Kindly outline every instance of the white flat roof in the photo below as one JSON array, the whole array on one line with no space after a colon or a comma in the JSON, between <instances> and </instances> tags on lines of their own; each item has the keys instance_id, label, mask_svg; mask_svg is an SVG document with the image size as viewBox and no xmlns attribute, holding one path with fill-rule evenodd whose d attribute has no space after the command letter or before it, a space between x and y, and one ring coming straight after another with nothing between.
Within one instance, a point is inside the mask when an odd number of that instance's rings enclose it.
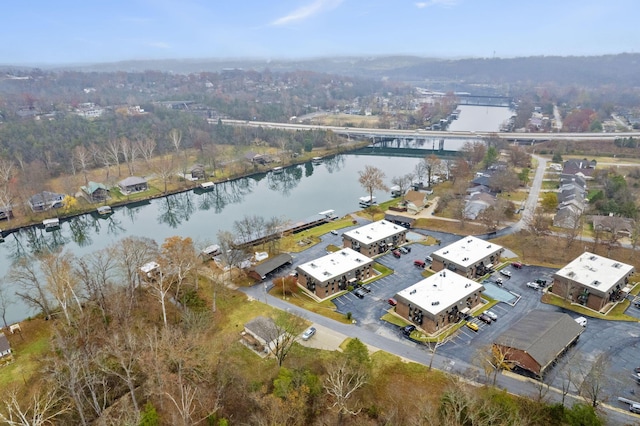
<instances>
[{"instance_id":1,"label":"white flat roof","mask_svg":"<svg viewBox=\"0 0 640 426\"><path fill-rule=\"evenodd\" d=\"M503 248L496 244L471 236L467 236L447 246L432 253L432 256L435 255L466 268L491 255L497 251Z\"/></svg>"},{"instance_id":2,"label":"white flat roof","mask_svg":"<svg viewBox=\"0 0 640 426\"><path fill-rule=\"evenodd\" d=\"M634 271L634 267L624 263L588 252L585 252L561 269L557 271L555 275L569 279L579 283L585 287L593 289L599 292L606 293L617 283L626 276Z\"/></svg>"},{"instance_id":3,"label":"white flat roof","mask_svg":"<svg viewBox=\"0 0 640 426\"><path fill-rule=\"evenodd\" d=\"M365 245L370 245L370 244L387 238L400 233L406 231L406 228L385 220L379 220L381 221L374 222L344 233L344 235Z\"/></svg>"},{"instance_id":4,"label":"white flat roof","mask_svg":"<svg viewBox=\"0 0 640 426\"><path fill-rule=\"evenodd\" d=\"M325 256L303 264L297 267L299 270L309 275L319 281L323 282L342 275L359 267L374 262L370 258L350 248L343 249Z\"/></svg>"},{"instance_id":5,"label":"white flat roof","mask_svg":"<svg viewBox=\"0 0 640 426\"><path fill-rule=\"evenodd\" d=\"M451 271L441 271L397 293L397 295L402 297L412 304L412 306L417 306L423 310L434 316L446 310L460 301L480 290L484 290L484 287L478 283Z\"/></svg>"}]
</instances>

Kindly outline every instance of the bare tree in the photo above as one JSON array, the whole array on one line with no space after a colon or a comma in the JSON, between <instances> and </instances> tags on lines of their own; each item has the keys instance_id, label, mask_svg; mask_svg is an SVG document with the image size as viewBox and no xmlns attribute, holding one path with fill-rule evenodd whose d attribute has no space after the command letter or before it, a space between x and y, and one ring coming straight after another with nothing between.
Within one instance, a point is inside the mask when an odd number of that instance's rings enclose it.
<instances>
[{"instance_id":1,"label":"bare tree","mask_svg":"<svg viewBox=\"0 0 640 426\"><path fill-rule=\"evenodd\" d=\"M117 139L110 139L107 143L105 148L106 150L103 156L103 163L107 168L107 176L109 173L109 165L114 164L117 166L118 176L121 176L120 162L121 146Z\"/></svg>"},{"instance_id":2,"label":"bare tree","mask_svg":"<svg viewBox=\"0 0 640 426\"><path fill-rule=\"evenodd\" d=\"M159 260L161 268L167 274L176 285L175 291L176 299L180 300L180 292L183 284L187 277L195 273L200 262L195 251L192 239L189 237L184 238L176 236L165 239L162 245Z\"/></svg>"},{"instance_id":3,"label":"bare tree","mask_svg":"<svg viewBox=\"0 0 640 426\"><path fill-rule=\"evenodd\" d=\"M217 234L217 238L221 253L220 257L224 263L223 268L229 272L229 280L231 280L232 269L240 265L241 262L247 257L245 252L236 246L234 234L228 231L219 231Z\"/></svg>"},{"instance_id":4,"label":"bare tree","mask_svg":"<svg viewBox=\"0 0 640 426\"><path fill-rule=\"evenodd\" d=\"M384 183L383 179L386 177L383 171L373 166L366 165L364 171L359 171L359 182L364 189L368 192L370 201L373 202L373 190L387 191L388 187Z\"/></svg>"},{"instance_id":5,"label":"bare tree","mask_svg":"<svg viewBox=\"0 0 640 426\"><path fill-rule=\"evenodd\" d=\"M180 130L173 128L169 133L169 138L177 154L180 152L182 137L182 133Z\"/></svg>"},{"instance_id":6,"label":"bare tree","mask_svg":"<svg viewBox=\"0 0 640 426\"><path fill-rule=\"evenodd\" d=\"M426 165L425 161L420 161L415 165L414 169L414 172L413 172L416 178L419 182L423 182L423 179L427 172L426 169Z\"/></svg>"},{"instance_id":7,"label":"bare tree","mask_svg":"<svg viewBox=\"0 0 640 426\"><path fill-rule=\"evenodd\" d=\"M407 190L408 190L414 178L414 173L410 173L402 176L399 176L392 178L391 182L393 185L398 187L398 191L403 199Z\"/></svg>"},{"instance_id":8,"label":"bare tree","mask_svg":"<svg viewBox=\"0 0 640 426\"><path fill-rule=\"evenodd\" d=\"M3 403L5 408L4 412L0 412L0 419L10 426L46 426L58 423L55 420L70 410L70 406L64 401L64 396L60 394L55 386L45 385L32 391L32 396L27 401L19 396L17 389L10 390L3 400Z\"/></svg>"},{"instance_id":9,"label":"bare tree","mask_svg":"<svg viewBox=\"0 0 640 426\"><path fill-rule=\"evenodd\" d=\"M582 230L583 222L583 211L579 209L569 209L569 214L567 218L566 223L568 225L565 229L566 247L568 248L572 246L574 242L579 236Z\"/></svg>"},{"instance_id":10,"label":"bare tree","mask_svg":"<svg viewBox=\"0 0 640 426\"><path fill-rule=\"evenodd\" d=\"M75 170L77 166L83 174L85 182L85 185L88 185L88 178L87 173L91 163L92 156L89 150L83 145L78 145L73 149L72 154L72 164Z\"/></svg>"},{"instance_id":11,"label":"bare tree","mask_svg":"<svg viewBox=\"0 0 640 426\"><path fill-rule=\"evenodd\" d=\"M104 349L100 363L100 367L103 371L116 375L128 388L136 413L140 411L135 391L138 385L142 371L140 364L140 352L142 347L138 339L132 332L132 330L126 328L120 331L116 330L110 335L103 349Z\"/></svg>"},{"instance_id":12,"label":"bare tree","mask_svg":"<svg viewBox=\"0 0 640 426\"><path fill-rule=\"evenodd\" d=\"M337 360L327 366L327 373L324 382L324 389L333 401L331 407L337 411L338 415L338 424L342 424L342 419L344 415L356 415L361 411L361 407L357 409L351 401L353 394L368 383L369 374L366 368L355 364L345 357L339 357Z\"/></svg>"},{"instance_id":13,"label":"bare tree","mask_svg":"<svg viewBox=\"0 0 640 426\"><path fill-rule=\"evenodd\" d=\"M153 138L145 137L146 138L136 139L136 143L138 151L140 152L146 163L149 163L153 157L153 154L156 147L156 143Z\"/></svg>"},{"instance_id":14,"label":"bare tree","mask_svg":"<svg viewBox=\"0 0 640 426\"><path fill-rule=\"evenodd\" d=\"M76 261L74 268L75 273L84 288L84 292L89 299L98 306L105 321L109 315L109 305L110 298L113 288L113 281L116 271L116 253L115 249L111 247L106 248L86 255Z\"/></svg>"},{"instance_id":15,"label":"bare tree","mask_svg":"<svg viewBox=\"0 0 640 426\"><path fill-rule=\"evenodd\" d=\"M304 319L298 316L287 313L280 310L271 321L265 322L258 324L266 341L270 342L268 346L268 350L276 359L279 366L283 365L284 361L293 347L293 344L297 341L297 337L304 327L305 323Z\"/></svg>"},{"instance_id":16,"label":"bare tree","mask_svg":"<svg viewBox=\"0 0 640 426\"><path fill-rule=\"evenodd\" d=\"M13 304L13 300L9 294L6 285L3 281L0 281L0 317L2 318L5 328L9 328L6 319L6 315L8 307Z\"/></svg>"},{"instance_id":17,"label":"bare tree","mask_svg":"<svg viewBox=\"0 0 640 426\"><path fill-rule=\"evenodd\" d=\"M607 380L607 371L610 362L606 353L599 354L592 364L588 366L582 363L579 374L582 381L578 388L580 396L582 396L592 407L596 408L600 402L604 401L604 391Z\"/></svg>"},{"instance_id":18,"label":"bare tree","mask_svg":"<svg viewBox=\"0 0 640 426\"><path fill-rule=\"evenodd\" d=\"M444 335L446 333L442 333L433 340L430 340L424 343L431 354L430 360L428 368L430 370L432 369L432 365L438 348L444 345L449 341L451 336Z\"/></svg>"},{"instance_id":19,"label":"bare tree","mask_svg":"<svg viewBox=\"0 0 640 426\"><path fill-rule=\"evenodd\" d=\"M68 253L56 252L45 255L41 259L40 266L43 272L47 288L56 300L59 306L63 311L68 325L72 325L71 310L71 304L75 303L78 310L82 312L82 306L77 293L79 282L73 272L72 262L74 257Z\"/></svg>"},{"instance_id":20,"label":"bare tree","mask_svg":"<svg viewBox=\"0 0 640 426\"><path fill-rule=\"evenodd\" d=\"M439 171L443 162L436 156L433 154L421 160L424 162L425 168L427 175L427 179L428 187L431 187L432 183L432 178L433 174Z\"/></svg>"},{"instance_id":21,"label":"bare tree","mask_svg":"<svg viewBox=\"0 0 640 426\"><path fill-rule=\"evenodd\" d=\"M120 139L120 152L122 153L125 163L127 164L129 175L134 175L135 171L135 163L138 152L138 148L136 144L132 143L128 138L124 137Z\"/></svg>"},{"instance_id":22,"label":"bare tree","mask_svg":"<svg viewBox=\"0 0 640 426\"><path fill-rule=\"evenodd\" d=\"M167 189L167 185L173 177L175 173L174 165L172 156L162 156L156 163L154 168L154 172L158 175L163 182L164 186L164 192L166 195Z\"/></svg>"},{"instance_id":23,"label":"bare tree","mask_svg":"<svg viewBox=\"0 0 640 426\"><path fill-rule=\"evenodd\" d=\"M532 234L541 236L548 235L552 224L552 219L546 215L543 208L537 207L534 213L527 222L527 227Z\"/></svg>"},{"instance_id":24,"label":"bare tree","mask_svg":"<svg viewBox=\"0 0 640 426\"><path fill-rule=\"evenodd\" d=\"M47 290L44 282L41 278L38 272L36 259L32 257L23 257L14 263L8 274L8 280L19 285L20 290L16 291L16 295L22 298L29 306L40 308L47 318L51 315L50 301L49 300L50 295Z\"/></svg>"},{"instance_id":25,"label":"bare tree","mask_svg":"<svg viewBox=\"0 0 640 426\"><path fill-rule=\"evenodd\" d=\"M130 307L134 301L134 291L140 281L139 272L139 268L149 262L157 260L158 252L158 248L156 242L149 238L143 237L128 237L120 241L116 246L115 254L117 265L124 283L126 284L126 290Z\"/></svg>"}]
</instances>

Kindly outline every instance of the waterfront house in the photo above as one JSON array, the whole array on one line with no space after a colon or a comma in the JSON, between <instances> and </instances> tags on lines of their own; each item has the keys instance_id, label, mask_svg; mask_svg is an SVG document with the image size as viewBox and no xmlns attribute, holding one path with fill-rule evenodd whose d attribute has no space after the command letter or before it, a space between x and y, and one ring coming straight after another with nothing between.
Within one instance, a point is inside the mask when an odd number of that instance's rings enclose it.
<instances>
[{"instance_id":1,"label":"waterfront house","mask_svg":"<svg viewBox=\"0 0 640 426\"><path fill-rule=\"evenodd\" d=\"M148 188L148 184L145 178L134 176L130 176L117 183L122 193L126 195L139 192L146 191Z\"/></svg>"},{"instance_id":2,"label":"waterfront house","mask_svg":"<svg viewBox=\"0 0 640 426\"><path fill-rule=\"evenodd\" d=\"M29 198L28 203L33 212L39 212L48 210L52 208L59 208L63 206L63 201L66 195L47 191L43 191L43 192L36 194Z\"/></svg>"},{"instance_id":3,"label":"waterfront house","mask_svg":"<svg viewBox=\"0 0 640 426\"><path fill-rule=\"evenodd\" d=\"M406 193L404 198L406 204L407 212L413 214L417 214L425 208L427 201L427 197L426 193L418 191L411 190Z\"/></svg>"},{"instance_id":4,"label":"waterfront house","mask_svg":"<svg viewBox=\"0 0 640 426\"><path fill-rule=\"evenodd\" d=\"M262 316L258 316L244 325L244 330L242 334L242 342L251 349L260 354L266 355L276 347L286 332L280 327L278 327L274 320L270 318Z\"/></svg>"},{"instance_id":5,"label":"waterfront house","mask_svg":"<svg viewBox=\"0 0 640 426\"><path fill-rule=\"evenodd\" d=\"M10 344L7 338L4 334L5 333L0 333L0 359L4 358L5 357L11 356L11 349Z\"/></svg>"},{"instance_id":6,"label":"waterfront house","mask_svg":"<svg viewBox=\"0 0 640 426\"><path fill-rule=\"evenodd\" d=\"M90 203L100 202L106 200L109 196L109 191L105 185L101 183L90 181L87 186L83 186L80 188Z\"/></svg>"},{"instance_id":7,"label":"waterfront house","mask_svg":"<svg viewBox=\"0 0 640 426\"><path fill-rule=\"evenodd\" d=\"M191 167L190 172L192 180L195 180L204 179L206 175L204 165L200 164L195 164L195 165Z\"/></svg>"}]
</instances>

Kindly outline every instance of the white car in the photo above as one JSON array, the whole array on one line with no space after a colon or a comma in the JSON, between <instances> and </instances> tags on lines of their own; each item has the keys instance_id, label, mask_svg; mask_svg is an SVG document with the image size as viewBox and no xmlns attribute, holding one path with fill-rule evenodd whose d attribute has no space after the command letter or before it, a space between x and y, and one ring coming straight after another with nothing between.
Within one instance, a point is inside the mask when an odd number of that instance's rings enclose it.
<instances>
[{"instance_id":1,"label":"white car","mask_svg":"<svg viewBox=\"0 0 640 426\"><path fill-rule=\"evenodd\" d=\"M496 321L498 318L498 316L494 313L491 311L485 311L484 313L494 321Z\"/></svg>"},{"instance_id":2,"label":"white car","mask_svg":"<svg viewBox=\"0 0 640 426\"><path fill-rule=\"evenodd\" d=\"M587 323L587 319L584 317L579 317L574 320L580 325L583 327L586 327Z\"/></svg>"},{"instance_id":3,"label":"white car","mask_svg":"<svg viewBox=\"0 0 640 426\"><path fill-rule=\"evenodd\" d=\"M536 290L540 288L538 284L534 282L527 282L526 285L531 288L536 289Z\"/></svg>"},{"instance_id":4,"label":"white car","mask_svg":"<svg viewBox=\"0 0 640 426\"><path fill-rule=\"evenodd\" d=\"M313 327L309 327L302 335L302 339L306 341L307 340L308 340L316 333L316 329Z\"/></svg>"},{"instance_id":5,"label":"white car","mask_svg":"<svg viewBox=\"0 0 640 426\"><path fill-rule=\"evenodd\" d=\"M334 235L338 235L338 232L335 230L331 230L330 233Z\"/></svg>"},{"instance_id":6,"label":"white car","mask_svg":"<svg viewBox=\"0 0 640 426\"><path fill-rule=\"evenodd\" d=\"M511 277L511 272L507 270L502 269L501 271L500 269L500 274L501 274L507 277Z\"/></svg>"}]
</instances>

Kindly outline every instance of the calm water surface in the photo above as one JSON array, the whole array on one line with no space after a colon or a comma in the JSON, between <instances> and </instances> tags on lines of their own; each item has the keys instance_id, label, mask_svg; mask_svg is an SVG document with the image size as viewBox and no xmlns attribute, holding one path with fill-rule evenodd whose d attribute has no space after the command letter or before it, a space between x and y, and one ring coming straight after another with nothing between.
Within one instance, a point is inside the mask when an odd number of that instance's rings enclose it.
<instances>
[{"instance_id":1,"label":"calm water surface","mask_svg":"<svg viewBox=\"0 0 640 426\"><path fill-rule=\"evenodd\" d=\"M210 192L199 194L190 191L151 201L147 204L117 208L109 218L103 219L89 213L62 223L60 230L48 232L38 228L27 229L11 234L0 247L0 276L5 276L15 258L47 248L61 248L79 256L108 246L127 236L149 237L160 243L167 237L174 236L191 237L199 248L216 242L216 234L221 230L232 230L234 222L246 216L281 217L295 222L312 216L322 211L333 209L339 217L360 209L357 200L368 193L358 184L359 173L367 165L378 167L385 172L387 186L392 187L391 179L413 171L420 158L389 157L348 154L331 158L318 165L308 163L287 168L282 174L269 173L219 184ZM35 313L13 295L17 289L5 280L3 284L9 286L9 293L15 300L7 314L7 322L17 321ZM373 193L381 203L391 198L390 193L377 191Z\"/></svg>"}]
</instances>

